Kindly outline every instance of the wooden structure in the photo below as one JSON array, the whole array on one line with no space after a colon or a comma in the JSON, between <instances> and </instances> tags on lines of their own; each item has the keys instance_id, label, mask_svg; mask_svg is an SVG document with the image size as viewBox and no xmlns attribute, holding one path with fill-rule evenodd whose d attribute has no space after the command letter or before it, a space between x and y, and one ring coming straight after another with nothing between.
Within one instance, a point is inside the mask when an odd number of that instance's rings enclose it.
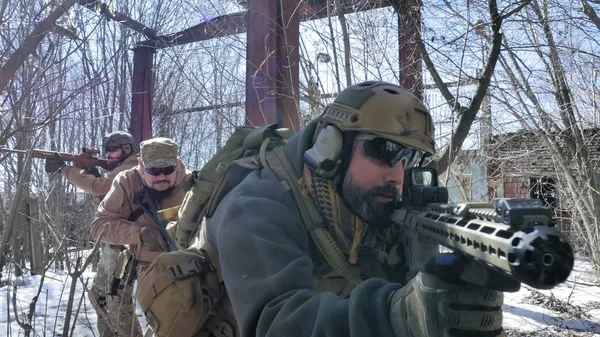
<instances>
[{"instance_id":1,"label":"wooden structure","mask_svg":"<svg viewBox=\"0 0 600 337\"><path fill-rule=\"evenodd\" d=\"M246 125L263 125L273 123L298 131L300 126L299 118L299 29L301 21L320 19L329 15L336 16L340 13L349 13L390 6L389 1L373 0L249 0L243 2L247 11L221 16L176 33L161 36L157 36L153 30L118 13L111 12L105 15L145 35L149 39L138 44L134 51L134 66L132 84L131 132L138 143L142 140L151 137L151 122L153 79L152 69L154 52L160 49L242 33L247 33L246 66ZM416 57L413 34L415 30L403 29L405 20L399 15L399 37L401 62L399 66L402 85L413 90L417 95L421 96L420 71L420 62ZM88 8L103 6L100 2L92 0L80 0L80 3ZM419 0L404 0L403 5L419 9Z\"/></svg>"}]
</instances>

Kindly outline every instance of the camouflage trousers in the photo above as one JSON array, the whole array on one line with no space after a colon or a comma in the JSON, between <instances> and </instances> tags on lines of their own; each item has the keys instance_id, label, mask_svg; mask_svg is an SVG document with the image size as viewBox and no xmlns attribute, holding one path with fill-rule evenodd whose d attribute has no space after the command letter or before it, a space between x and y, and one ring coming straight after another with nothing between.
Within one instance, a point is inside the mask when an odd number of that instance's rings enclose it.
<instances>
[{"instance_id":1,"label":"camouflage trousers","mask_svg":"<svg viewBox=\"0 0 600 337\"><path fill-rule=\"evenodd\" d=\"M133 280L122 280L120 288L116 296L107 294L113 277L113 273L121 250L111 248L107 245L103 245L100 250L100 259L98 263L97 273L93 281L93 283L88 295L93 306L97 314L97 326L99 331L100 337L141 337L142 333L140 325L136 315L133 297Z\"/></svg>"}]
</instances>

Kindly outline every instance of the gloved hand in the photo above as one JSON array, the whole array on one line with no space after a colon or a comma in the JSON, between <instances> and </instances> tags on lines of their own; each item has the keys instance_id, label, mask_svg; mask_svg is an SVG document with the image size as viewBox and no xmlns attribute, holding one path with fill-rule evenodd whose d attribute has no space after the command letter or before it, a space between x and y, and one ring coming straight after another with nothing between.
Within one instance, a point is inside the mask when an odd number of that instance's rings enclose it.
<instances>
[{"instance_id":1,"label":"gloved hand","mask_svg":"<svg viewBox=\"0 0 600 337\"><path fill-rule=\"evenodd\" d=\"M63 159L58 155L54 157L46 159L44 167L45 172L51 174L52 174L58 171L63 167L66 166L66 165Z\"/></svg>"},{"instance_id":2,"label":"gloved hand","mask_svg":"<svg viewBox=\"0 0 600 337\"><path fill-rule=\"evenodd\" d=\"M159 230L155 227L151 226L141 226L140 240L143 246L147 249L151 251L162 251L167 252L168 250L167 245L161 235Z\"/></svg>"},{"instance_id":3,"label":"gloved hand","mask_svg":"<svg viewBox=\"0 0 600 337\"><path fill-rule=\"evenodd\" d=\"M521 284L506 275L489 269L481 263L473 261L465 256L454 254L440 254L433 257L419 273L405 286L393 293L391 300L390 319L396 337L505 337L502 326L502 317L503 291L518 291Z\"/></svg>"},{"instance_id":4,"label":"gloved hand","mask_svg":"<svg viewBox=\"0 0 600 337\"><path fill-rule=\"evenodd\" d=\"M87 174L92 175L96 177L100 177L101 175L97 167L89 167L83 170Z\"/></svg>"}]
</instances>

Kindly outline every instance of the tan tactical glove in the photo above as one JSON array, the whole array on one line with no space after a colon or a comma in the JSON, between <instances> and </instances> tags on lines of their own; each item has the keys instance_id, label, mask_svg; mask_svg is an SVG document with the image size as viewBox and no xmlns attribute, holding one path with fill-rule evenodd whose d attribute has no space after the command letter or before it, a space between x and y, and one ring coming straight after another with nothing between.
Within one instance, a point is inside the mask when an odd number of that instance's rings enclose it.
<instances>
[{"instance_id":1,"label":"tan tactical glove","mask_svg":"<svg viewBox=\"0 0 600 337\"><path fill-rule=\"evenodd\" d=\"M141 226L140 240L143 246L150 251L160 251L169 252L168 247L166 243L162 237L159 230L152 226Z\"/></svg>"},{"instance_id":2,"label":"tan tactical glove","mask_svg":"<svg viewBox=\"0 0 600 337\"><path fill-rule=\"evenodd\" d=\"M427 263L423 271L418 273L408 284L394 293L391 298L390 319L396 337L495 337L506 336L502 327L502 315L503 293L494 289L506 291L516 291L521 287L519 283L506 275L489 269L484 265L463 256L452 254L439 254Z\"/></svg>"}]
</instances>

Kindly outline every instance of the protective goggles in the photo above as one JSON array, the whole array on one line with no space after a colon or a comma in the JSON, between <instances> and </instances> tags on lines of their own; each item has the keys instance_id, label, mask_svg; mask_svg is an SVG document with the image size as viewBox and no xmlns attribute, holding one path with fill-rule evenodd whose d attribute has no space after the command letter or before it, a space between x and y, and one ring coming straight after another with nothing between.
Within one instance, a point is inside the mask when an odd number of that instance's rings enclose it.
<instances>
[{"instance_id":1,"label":"protective goggles","mask_svg":"<svg viewBox=\"0 0 600 337\"><path fill-rule=\"evenodd\" d=\"M153 176L158 176L162 174L165 175L169 175L173 173L176 169L176 166L170 166L162 168L150 167L146 167L144 168L145 172Z\"/></svg>"},{"instance_id":2,"label":"protective goggles","mask_svg":"<svg viewBox=\"0 0 600 337\"><path fill-rule=\"evenodd\" d=\"M403 163L405 169L420 165L421 161L425 155L424 151L419 150L412 148L406 146L384 138L369 134L365 134L363 135L358 135L356 138L364 140L364 151L366 155L383 163L391 167L395 166L399 163Z\"/></svg>"},{"instance_id":3,"label":"protective goggles","mask_svg":"<svg viewBox=\"0 0 600 337\"><path fill-rule=\"evenodd\" d=\"M105 148L105 152L107 153L111 152L115 152L121 149L121 147L119 146L106 146Z\"/></svg>"}]
</instances>

